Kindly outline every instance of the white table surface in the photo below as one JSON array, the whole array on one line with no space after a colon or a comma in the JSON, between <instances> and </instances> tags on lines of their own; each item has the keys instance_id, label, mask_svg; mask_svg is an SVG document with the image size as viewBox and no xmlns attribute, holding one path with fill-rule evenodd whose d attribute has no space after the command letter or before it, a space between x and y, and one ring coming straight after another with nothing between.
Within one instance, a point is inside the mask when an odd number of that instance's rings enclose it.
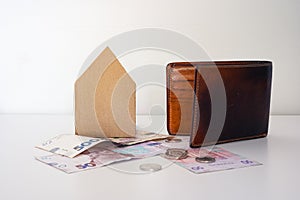
<instances>
[{"instance_id":1,"label":"white table surface","mask_svg":"<svg viewBox=\"0 0 300 200\"><path fill-rule=\"evenodd\" d=\"M271 116L269 134L267 138L225 144L220 146L228 150L263 163L264 164L260 166L203 174L194 174L176 165L171 165L156 173L144 174L138 174L126 173L106 167L73 174L66 174L62 172L35 160L33 156L36 151L33 147L45 140L63 133L73 133L73 116L69 115L0 115L1 150L0 157L1 162L0 175L0 199L70 199L74 200L93 199L149 199L153 200L162 199L220 199L300 199L299 191L300 169L300 162L298 153L300 152L300 116ZM138 125L148 124L147 117L138 117ZM156 117L152 120L161 120L164 124L163 117ZM165 132L165 126L161 132Z\"/></svg>"}]
</instances>

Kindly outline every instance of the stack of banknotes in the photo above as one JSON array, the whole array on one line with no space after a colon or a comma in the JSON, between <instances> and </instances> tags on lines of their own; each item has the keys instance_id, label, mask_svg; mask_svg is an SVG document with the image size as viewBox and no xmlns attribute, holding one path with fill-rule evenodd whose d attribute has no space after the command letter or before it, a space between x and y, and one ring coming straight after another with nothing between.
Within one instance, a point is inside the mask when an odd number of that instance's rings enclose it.
<instances>
[{"instance_id":1,"label":"stack of banknotes","mask_svg":"<svg viewBox=\"0 0 300 200\"><path fill-rule=\"evenodd\" d=\"M220 147L206 148L189 148L189 137L186 136L176 137L160 134L150 133L142 133L133 138L96 138L74 135L61 135L48 140L35 147L44 150L42 154L34 157L38 160L53 167L67 173L73 173L105 166L120 162L130 162L130 160L142 159L155 156L160 156L192 172L197 174L245 167L261 165L259 162L245 158L239 155L230 152ZM160 164L151 163L141 166L141 170L156 171L161 170Z\"/></svg>"}]
</instances>

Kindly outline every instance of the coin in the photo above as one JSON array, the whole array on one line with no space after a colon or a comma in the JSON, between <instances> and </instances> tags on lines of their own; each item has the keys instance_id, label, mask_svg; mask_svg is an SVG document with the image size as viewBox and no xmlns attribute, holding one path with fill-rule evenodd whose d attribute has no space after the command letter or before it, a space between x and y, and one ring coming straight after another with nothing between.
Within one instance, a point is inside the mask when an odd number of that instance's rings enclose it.
<instances>
[{"instance_id":1,"label":"coin","mask_svg":"<svg viewBox=\"0 0 300 200\"><path fill-rule=\"evenodd\" d=\"M177 160L186 158L188 155L188 151L184 149L176 148L170 148L169 150L168 148L165 154L165 157L169 159L177 159Z\"/></svg>"},{"instance_id":2,"label":"coin","mask_svg":"<svg viewBox=\"0 0 300 200\"><path fill-rule=\"evenodd\" d=\"M164 154L161 156L167 159L174 160L180 160L184 159L188 157L188 155L184 155L179 157L171 156Z\"/></svg>"},{"instance_id":3,"label":"coin","mask_svg":"<svg viewBox=\"0 0 300 200\"><path fill-rule=\"evenodd\" d=\"M158 164L152 163L144 163L146 164L142 164L138 167L143 171L147 171L152 172L158 171L162 169L162 166Z\"/></svg>"},{"instance_id":4,"label":"coin","mask_svg":"<svg viewBox=\"0 0 300 200\"><path fill-rule=\"evenodd\" d=\"M216 161L214 157L204 156L206 157L196 157L195 160L200 163L212 163Z\"/></svg>"},{"instance_id":5,"label":"coin","mask_svg":"<svg viewBox=\"0 0 300 200\"><path fill-rule=\"evenodd\" d=\"M165 141L165 142L170 143L178 143L182 141L180 138L167 138Z\"/></svg>"}]
</instances>

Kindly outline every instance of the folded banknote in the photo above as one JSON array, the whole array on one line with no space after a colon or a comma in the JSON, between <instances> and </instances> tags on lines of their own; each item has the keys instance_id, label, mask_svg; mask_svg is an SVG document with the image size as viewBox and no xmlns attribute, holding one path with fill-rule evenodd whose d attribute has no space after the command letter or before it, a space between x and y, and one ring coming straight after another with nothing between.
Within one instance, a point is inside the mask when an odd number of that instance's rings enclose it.
<instances>
[{"instance_id":1,"label":"folded banknote","mask_svg":"<svg viewBox=\"0 0 300 200\"><path fill-rule=\"evenodd\" d=\"M117 162L133 159L134 158L128 155L123 155L119 153L109 150L105 149L100 146L95 146L91 148L90 148L74 158L70 158L68 157L55 154L40 156L34 157L38 160L46 164L63 171L67 173L73 173L97 168Z\"/></svg>"},{"instance_id":2,"label":"folded banknote","mask_svg":"<svg viewBox=\"0 0 300 200\"><path fill-rule=\"evenodd\" d=\"M106 141L106 139L98 138L94 138L82 136L80 136L72 134L64 134L55 137L46 141L41 144L36 146L36 147L50 152L53 153L66 156L72 158L78 155L88 149L100 143L101 142Z\"/></svg>"},{"instance_id":3,"label":"folded banknote","mask_svg":"<svg viewBox=\"0 0 300 200\"><path fill-rule=\"evenodd\" d=\"M55 154L48 155L44 155L36 156L35 158L40 161L53 167L63 171L67 173L71 173L78 172L90 169L94 169L117 162L123 161L127 161L133 159L139 159L143 158L150 157L163 153L163 150L156 146L161 144L153 141L135 145L123 147L119 147L109 141L104 141L95 146L92 147L73 158L68 157Z\"/></svg>"}]
</instances>

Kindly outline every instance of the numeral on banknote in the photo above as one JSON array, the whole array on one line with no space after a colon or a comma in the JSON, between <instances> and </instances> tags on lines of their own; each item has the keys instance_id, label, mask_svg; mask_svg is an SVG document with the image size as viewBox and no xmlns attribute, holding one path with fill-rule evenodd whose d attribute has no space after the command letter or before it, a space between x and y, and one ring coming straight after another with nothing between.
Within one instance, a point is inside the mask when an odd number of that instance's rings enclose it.
<instances>
[{"instance_id":1,"label":"numeral on banknote","mask_svg":"<svg viewBox=\"0 0 300 200\"><path fill-rule=\"evenodd\" d=\"M97 142L100 140L98 139L91 139L88 141L84 142L79 145L74 147L74 150L80 151L81 150L85 147L90 146L92 143Z\"/></svg>"},{"instance_id":2,"label":"numeral on banknote","mask_svg":"<svg viewBox=\"0 0 300 200\"><path fill-rule=\"evenodd\" d=\"M252 164L253 162L254 161L246 160L241 160L241 163L244 164Z\"/></svg>"},{"instance_id":3,"label":"numeral on banknote","mask_svg":"<svg viewBox=\"0 0 300 200\"><path fill-rule=\"evenodd\" d=\"M79 169L84 169L90 167L94 167L97 165L93 162L89 162L91 163L87 163L78 165L75 166Z\"/></svg>"},{"instance_id":4,"label":"numeral on banknote","mask_svg":"<svg viewBox=\"0 0 300 200\"><path fill-rule=\"evenodd\" d=\"M203 170L204 168L200 166L194 166L196 167L192 167L192 170L198 171L199 170Z\"/></svg>"}]
</instances>

